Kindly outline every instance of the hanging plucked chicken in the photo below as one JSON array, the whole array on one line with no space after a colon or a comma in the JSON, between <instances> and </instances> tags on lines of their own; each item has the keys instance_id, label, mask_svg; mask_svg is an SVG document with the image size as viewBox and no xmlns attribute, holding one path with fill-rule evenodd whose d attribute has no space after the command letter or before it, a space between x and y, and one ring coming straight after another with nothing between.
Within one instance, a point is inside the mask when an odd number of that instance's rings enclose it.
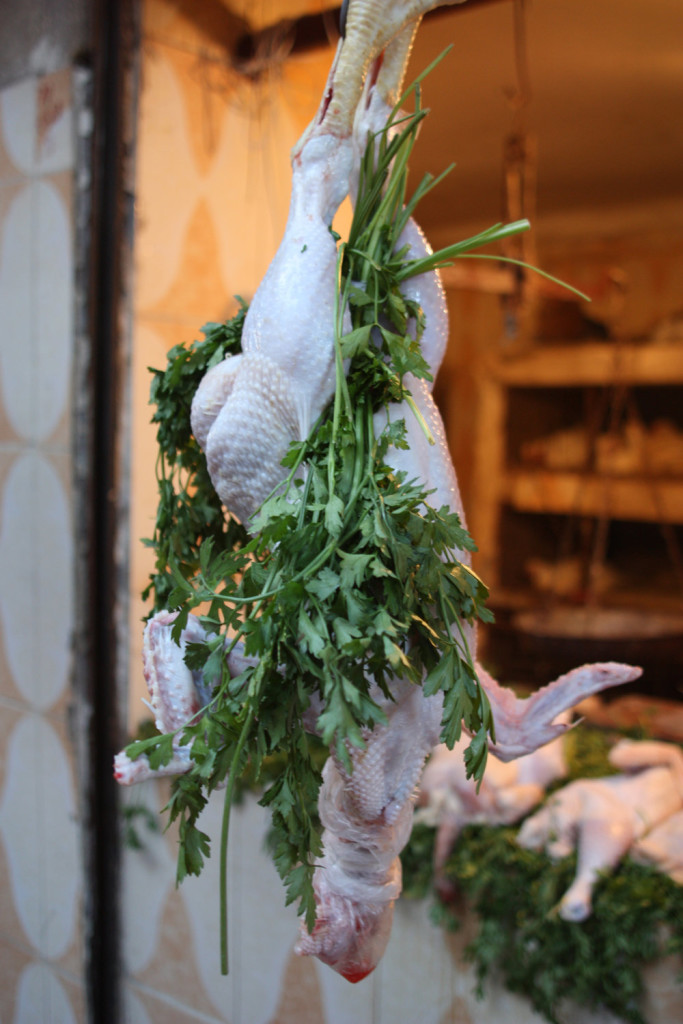
<instances>
[{"instance_id":1,"label":"hanging plucked chicken","mask_svg":"<svg viewBox=\"0 0 683 1024\"><path fill-rule=\"evenodd\" d=\"M565 731L557 716L587 695L635 678L640 670L612 663L576 669L524 701L502 688L476 663L476 622L482 586L471 571L462 504L442 422L430 390L448 340L446 304L435 261L419 228L399 201L378 236L396 234L384 258L393 277L359 243L372 168L401 158L391 145L401 126L388 127L417 25L434 0L350 0L345 26L317 115L292 153L292 199L284 238L245 316L240 353L230 355L206 372L192 403L192 425L220 500L255 536L254 560L264 555L257 542L279 515L288 525L267 554L275 566L261 579L262 591L235 598L261 615L246 622L231 618L233 634L212 641L211 622L164 611L150 621L145 632L145 673L158 728L173 740L153 765L138 748L117 756L116 777L125 784L153 774L188 773L213 779L204 751L219 713L238 730L230 741L231 771L241 770L248 752L258 760L276 732L299 736L293 758L304 757L300 729L322 737L331 748L318 794L323 844L312 864L305 849L302 867L313 870L311 910L301 930L298 952L318 957L352 982L372 972L385 950L401 882L399 854L410 834L415 791L426 757L441 738L454 745L463 723L476 735L468 756L470 774L483 771L487 739L502 760L526 754ZM347 193L356 204L355 234L342 259L331 221ZM207 643L227 665L220 686L209 685L187 651ZM303 523L321 545L307 563L283 561ZM274 640L269 629L272 597L289 601ZM286 580L279 565L297 565ZM286 616L299 616L290 633ZM379 189L372 209L383 207ZM273 705L281 701L280 727Z\"/></svg>"}]
</instances>

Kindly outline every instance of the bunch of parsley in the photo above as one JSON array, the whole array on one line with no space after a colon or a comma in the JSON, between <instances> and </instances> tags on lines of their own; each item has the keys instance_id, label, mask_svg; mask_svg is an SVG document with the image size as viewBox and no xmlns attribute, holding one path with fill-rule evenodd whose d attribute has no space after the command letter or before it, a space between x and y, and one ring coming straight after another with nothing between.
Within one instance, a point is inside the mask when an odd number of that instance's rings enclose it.
<instances>
[{"instance_id":1,"label":"bunch of parsley","mask_svg":"<svg viewBox=\"0 0 683 1024\"><path fill-rule=\"evenodd\" d=\"M190 412L193 397L206 372L227 357L241 351L241 334L247 307L241 300L238 313L226 323L208 323L201 329L205 339L190 346L176 345L168 352L166 370L153 370L149 401L156 408L151 421L157 425L157 454L156 471L158 502L153 536L142 542L155 551L155 568L142 595L144 601L153 600L152 613L167 608L174 582L170 567L174 565L186 579L192 577L199 567L198 553L201 542L210 538L218 550L242 545L246 540L246 532L239 522L226 515L209 477L205 458L191 431Z\"/></svg>"},{"instance_id":2,"label":"bunch of parsley","mask_svg":"<svg viewBox=\"0 0 683 1024\"><path fill-rule=\"evenodd\" d=\"M410 117L392 117L390 126L369 142L362 164L359 193L348 241L339 245L339 298L336 339L336 394L307 440L292 444L283 462L284 485L263 504L256 520L256 535L250 539L223 511L211 488L204 459L189 431L189 404L205 370L238 349L245 309L231 323L205 327L205 341L171 351L166 372L156 371L152 394L159 426L159 515L152 543L158 559L150 587L156 606L178 610L174 635L178 639L191 611L200 607L207 642L189 645L185 660L193 670L201 670L213 696L198 719L183 729L183 742L191 745L192 769L174 780L167 816L179 825L178 879L200 872L211 843L196 823L213 789L226 786L221 846L221 968L227 973L226 867L230 809L238 778L258 778L265 763L269 765L268 783L260 802L271 810L274 860L287 889L287 902L297 900L310 930L316 918L311 874L322 845L316 807L321 778L317 745L304 724L313 699L323 701L315 728L350 770L349 745L363 746L362 730L385 722L385 715L370 694L374 683L390 699L393 678L407 679L429 694L444 691L443 738L452 747L464 726L473 737L467 755L469 772L480 779L485 767L487 735L494 729L489 702L478 682L462 625L490 617L485 607L486 587L455 553L475 547L455 512L432 507L424 485L392 471L387 462L389 447L406 445L404 420L392 423L376 438L372 418L381 406L405 400L407 415L420 415L403 381L407 373L430 378L418 344L424 325L423 311L400 292L403 280L528 226L527 222L497 227L424 260L409 260L398 239L418 200L436 182L427 176L411 199L406 198L408 159L421 118L419 79L413 87L417 107ZM146 752L154 769L171 760L173 735L133 743L126 749L132 758ZM256 661L233 679L228 672L225 654L239 642ZM342 335L342 314L350 309L352 330Z\"/></svg>"}]
</instances>

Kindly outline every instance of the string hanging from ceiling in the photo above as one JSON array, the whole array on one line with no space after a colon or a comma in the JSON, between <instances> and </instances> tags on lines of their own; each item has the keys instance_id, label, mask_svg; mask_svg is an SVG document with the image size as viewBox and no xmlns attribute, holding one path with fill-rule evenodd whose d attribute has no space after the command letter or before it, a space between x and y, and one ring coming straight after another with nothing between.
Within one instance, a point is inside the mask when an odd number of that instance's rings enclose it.
<instances>
[{"instance_id":1,"label":"string hanging from ceiling","mask_svg":"<svg viewBox=\"0 0 683 1024\"><path fill-rule=\"evenodd\" d=\"M537 137L530 127L530 110L533 97L528 55L528 0L513 0L513 46L515 77L515 85L505 92L512 112L512 127L503 142L503 219L507 222L528 218L533 229L506 239L503 249L504 256L533 266L537 265L534 226L536 207L538 149ZM538 279L533 273L520 266L516 266L513 274L514 286L512 292L502 296L506 339L528 339L533 335L538 294Z\"/></svg>"}]
</instances>

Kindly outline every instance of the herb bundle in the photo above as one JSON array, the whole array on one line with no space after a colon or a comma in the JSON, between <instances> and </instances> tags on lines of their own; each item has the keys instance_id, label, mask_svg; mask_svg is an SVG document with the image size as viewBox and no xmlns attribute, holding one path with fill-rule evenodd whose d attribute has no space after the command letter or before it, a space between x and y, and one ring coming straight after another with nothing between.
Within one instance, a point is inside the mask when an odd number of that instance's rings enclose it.
<instances>
[{"instance_id":1,"label":"herb bundle","mask_svg":"<svg viewBox=\"0 0 683 1024\"><path fill-rule=\"evenodd\" d=\"M467 755L468 771L479 780L485 769L487 735L494 729L488 699L478 683L462 625L491 617L485 608L486 588L457 554L475 547L455 512L431 507L425 486L392 471L387 461L390 446L405 447L405 421L394 421L376 437L372 419L380 407L404 400L408 415L420 415L405 384L406 374L430 378L418 344L425 324L421 308L401 295L401 281L529 226L526 222L497 227L423 260L409 260L398 239L417 202L436 182L426 177L410 200L406 196L408 158L422 117L418 79L414 115L398 118L368 144L362 163L358 198L348 241L339 245L335 396L306 441L292 443L283 463L283 486L260 507L252 539L221 508L211 486L202 454L190 433L189 408L192 395L207 368L239 349L244 307L228 325L207 325L204 341L171 350L166 371L155 371L152 393L159 430L159 512L152 544L158 560L148 591L156 606L178 610L173 633L178 640L192 610L199 609L208 636L204 643L187 645L186 664L201 673L213 696L199 717L183 730L182 742L191 745L192 768L173 782L167 817L179 825L178 879L200 872L211 843L196 823L211 791L225 785L225 810L221 840L222 970L227 973L226 870L230 807L240 777L258 778L266 760L270 771L261 804L271 809L274 861L287 889L287 902L297 901L310 930L316 918L311 874L322 845L315 806L321 779L316 743L303 724L313 700L323 704L315 726L323 741L350 768L349 745L363 746L362 731L386 720L371 694L374 683L390 698L392 679L401 676L430 694L444 691L443 739L452 747L464 726L473 737ZM153 769L171 760L173 735L133 742L126 750L132 759L146 752ZM239 641L256 662L231 679L225 656ZM351 331L341 333L344 310L351 311Z\"/></svg>"}]
</instances>

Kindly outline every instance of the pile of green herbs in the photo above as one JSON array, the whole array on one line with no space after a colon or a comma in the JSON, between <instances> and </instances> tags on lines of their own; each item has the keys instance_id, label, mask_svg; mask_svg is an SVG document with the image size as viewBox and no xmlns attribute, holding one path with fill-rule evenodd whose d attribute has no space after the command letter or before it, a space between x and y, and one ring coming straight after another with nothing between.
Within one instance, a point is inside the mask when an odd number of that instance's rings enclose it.
<instances>
[{"instance_id":1,"label":"pile of green herbs","mask_svg":"<svg viewBox=\"0 0 683 1024\"><path fill-rule=\"evenodd\" d=\"M446 876L466 901L442 902L433 888L432 858L436 831L425 825L417 825L403 854L404 896L416 898L434 897L433 920L451 931L458 927L464 907L476 912L479 932L464 953L475 968L478 995L484 994L486 980L494 974L507 988L528 998L536 1010L553 1024L563 1024L568 1002L598 1010L607 1009L629 1024L646 1024L642 1009L645 966L664 957L683 955L683 887L656 869L639 865L626 857L614 872L602 877L595 888L592 915L583 923L566 922L558 916L557 905L573 880L576 869L576 854L554 863L545 853L522 849L516 842L517 827L469 826L463 830L446 865ZM602 776L614 771L605 756L610 744L607 734L581 726L571 734L569 779Z\"/></svg>"},{"instance_id":2,"label":"pile of green herbs","mask_svg":"<svg viewBox=\"0 0 683 1024\"><path fill-rule=\"evenodd\" d=\"M221 847L221 962L227 972L226 869L230 808L240 777L258 778L266 761L272 771L260 802L271 810L276 866L285 884L288 903L296 900L310 930L316 918L311 874L322 844L315 806L322 775L303 719L312 699L323 699L316 727L324 741L350 769L349 745L363 746L362 729L382 723L386 716L370 694L374 683L389 698L394 677L406 678L429 694L444 691L443 740L453 746L464 726L473 737L466 756L469 772L479 780L485 768L487 736L493 729L489 700L479 686L462 625L487 618L485 586L456 555L475 547L456 514L446 507L433 508L424 485L392 471L387 463L390 446L405 447L405 421L393 422L376 438L372 418L383 405L404 401L407 415L420 415L403 380L408 373L429 380L429 369L420 352L424 312L401 293L402 281L529 226L526 221L494 228L423 260L409 260L397 241L418 200L436 183L428 176L407 199L407 161L425 112L420 105L420 79L414 85L415 113L393 117L391 127L370 140L362 162L359 193L348 241L339 245L339 299L336 336L336 393L308 439L292 444L283 462L284 486L263 504L256 519L257 534L250 538L220 507L189 425L190 400L205 372L223 358L239 351L245 308L229 323L206 325L204 341L171 350L165 371L154 371L152 390L159 445L159 511L152 544L157 564L147 592L155 606L178 610L173 634L178 639L191 611L198 610L208 635L205 643L188 645L186 663L201 672L214 695L199 717L183 730L182 741L191 745L192 769L174 780L167 813L179 826L178 880L201 871L211 840L196 824L211 791L226 785ZM133 742L126 750L132 758L145 753L154 769L171 759L173 735ZM226 666L226 653L239 642L256 663L232 679ZM351 331L341 333L344 309L351 310Z\"/></svg>"}]
</instances>

